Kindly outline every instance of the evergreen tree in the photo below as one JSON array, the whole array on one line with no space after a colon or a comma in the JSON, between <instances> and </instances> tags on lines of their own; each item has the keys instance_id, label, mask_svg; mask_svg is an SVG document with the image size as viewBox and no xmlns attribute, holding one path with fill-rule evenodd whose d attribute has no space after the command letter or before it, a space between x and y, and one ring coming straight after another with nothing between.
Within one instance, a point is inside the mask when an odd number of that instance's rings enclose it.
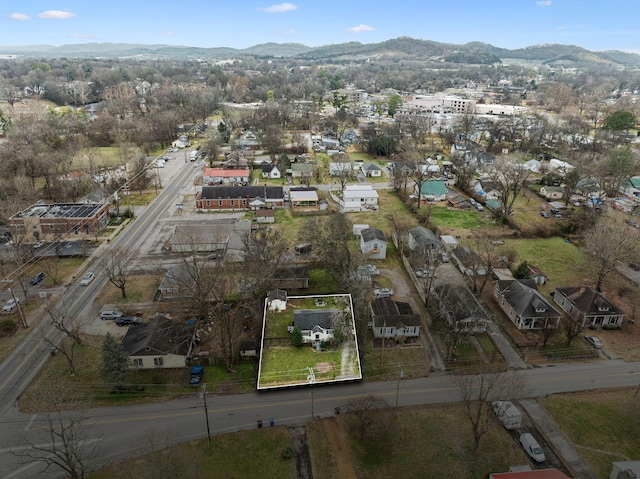
<instances>
[{"instance_id":1,"label":"evergreen tree","mask_svg":"<svg viewBox=\"0 0 640 479\"><path fill-rule=\"evenodd\" d=\"M108 332L102 346L102 356L101 377L106 385L112 385L116 386L121 385L125 382L125 378L128 366L128 357L121 344Z\"/></svg>"}]
</instances>

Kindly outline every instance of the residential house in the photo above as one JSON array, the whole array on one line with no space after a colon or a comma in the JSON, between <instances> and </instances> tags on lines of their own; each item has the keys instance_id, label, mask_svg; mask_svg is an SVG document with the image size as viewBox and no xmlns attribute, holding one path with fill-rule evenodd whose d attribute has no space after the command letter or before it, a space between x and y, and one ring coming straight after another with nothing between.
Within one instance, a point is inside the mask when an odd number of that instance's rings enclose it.
<instances>
[{"instance_id":1,"label":"residential house","mask_svg":"<svg viewBox=\"0 0 640 479\"><path fill-rule=\"evenodd\" d=\"M589 198L597 198L601 196L601 190L598 182L594 178L588 177L587 178L583 178L577 182L575 189L576 193L580 194L584 197Z\"/></svg>"},{"instance_id":2,"label":"residential house","mask_svg":"<svg viewBox=\"0 0 640 479\"><path fill-rule=\"evenodd\" d=\"M371 327L375 338L387 338L402 339L419 337L421 324L421 319L419 315L414 313L409 303L395 301L388 298L379 298L374 300L370 303Z\"/></svg>"},{"instance_id":3,"label":"residential house","mask_svg":"<svg viewBox=\"0 0 640 479\"><path fill-rule=\"evenodd\" d=\"M342 212L358 212L368 210L377 210L379 197L377 191L369 184L355 184L353 185L347 185L340 200L340 208Z\"/></svg>"},{"instance_id":4,"label":"residential house","mask_svg":"<svg viewBox=\"0 0 640 479\"><path fill-rule=\"evenodd\" d=\"M368 162L370 163L365 164L362 166L362 170L366 177L381 177L382 175L382 169L376 164L372 162Z\"/></svg>"},{"instance_id":5,"label":"residential house","mask_svg":"<svg viewBox=\"0 0 640 479\"><path fill-rule=\"evenodd\" d=\"M184 299L193 289L194 279L189 273L188 269L183 265L171 268L165 275L158 289L156 298L160 300L177 299Z\"/></svg>"},{"instance_id":6,"label":"residential house","mask_svg":"<svg viewBox=\"0 0 640 479\"><path fill-rule=\"evenodd\" d=\"M122 346L131 361L132 367L142 369L165 368L182 368L187 366L187 360L191 355L195 337L196 326L173 320L164 316L155 316L143 324L129 328L122 340Z\"/></svg>"},{"instance_id":7,"label":"residential house","mask_svg":"<svg viewBox=\"0 0 640 479\"><path fill-rule=\"evenodd\" d=\"M287 298L288 296L287 291L279 289L275 289L268 292L267 297L266 303L269 311L274 311L278 312L285 311L287 306Z\"/></svg>"},{"instance_id":8,"label":"residential house","mask_svg":"<svg viewBox=\"0 0 640 479\"><path fill-rule=\"evenodd\" d=\"M386 259L386 254L387 240L383 231L375 228L367 228L360 231L360 249L366 259Z\"/></svg>"},{"instance_id":9,"label":"residential house","mask_svg":"<svg viewBox=\"0 0 640 479\"><path fill-rule=\"evenodd\" d=\"M437 253L443 246L437 236L430 230L421 226L408 229L407 236L407 246L412 252L420 254L426 253L433 254Z\"/></svg>"},{"instance_id":10,"label":"residential house","mask_svg":"<svg viewBox=\"0 0 640 479\"><path fill-rule=\"evenodd\" d=\"M309 163L292 163L290 169L292 178L310 178L313 174L313 164Z\"/></svg>"},{"instance_id":11,"label":"residential house","mask_svg":"<svg viewBox=\"0 0 640 479\"><path fill-rule=\"evenodd\" d=\"M282 186L207 186L197 193L195 201L197 210L248 210L252 208L251 203L259 198L261 207L266 208L271 208L284 207L284 191Z\"/></svg>"},{"instance_id":12,"label":"residential house","mask_svg":"<svg viewBox=\"0 0 640 479\"><path fill-rule=\"evenodd\" d=\"M449 206L456 208L465 209L469 209L471 206L469 199L459 194L454 192L450 192L447 196L447 202Z\"/></svg>"},{"instance_id":13,"label":"residential house","mask_svg":"<svg viewBox=\"0 0 640 479\"><path fill-rule=\"evenodd\" d=\"M488 273L484 265L484 262L477 252L465 246L458 246L452 250L452 254L459 269L462 273L470 277L479 276L484 276Z\"/></svg>"},{"instance_id":14,"label":"residential house","mask_svg":"<svg viewBox=\"0 0 640 479\"><path fill-rule=\"evenodd\" d=\"M496 199L489 199L485 202L485 206L492 211L498 211L502 209L502 204L500 200Z\"/></svg>"},{"instance_id":15,"label":"residential house","mask_svg":"<svg viewBox=\"0 0 640 479\"><path fill-rule=\"evenodd\" d=\"M565 188L561 186L542 186L540 189L540 195L544 197L549 200L559 200L563 198L564 194Z\"/></svg>"},{"instance_id":16,"label":"residential house","mask_svg":"<svg viewBox=\"0 0 640 479\"><path fill-rule=\"evenodd\" d=\"M557 329L562 318L562 314L551 305L537 289L535 281L531 280L515 280L500 280L495 283L494 296L499 306L519 330L534 329Z\"/></svg>"},{"instance_id":17,"label":"residential house","mask_svg":"<svg viewBox=\"0 0 640 479\"><path fill-rule=\"evenodd\" d=\"M590 287L567 287L565 288L556 288L553 293L554 301L573 319L583 328L591 326L600 327L608 326L613 327L620 327L624 318L624 314L622 310L606 298L601 293Z\"/></svg>"},{"instance_id":18,"label":"residential house","mask_svg":"<svg viewBox=\"0 0 640 479\"><path fill-rule=\"evenodd\" d=\"M262 142L256 133L252 131L245 131L240 137L235 140L235 145L241 148L246 149L257 149L262 146Z\"/></svg>"},{"instance_id":19,"label":"residential house","mask_svg":"<svg viewBox=\"0 0 640 479\"><path fill-rule=\"evenodd\" d=\"M236 183L247 184L250 178L251 174L250 170L245 168L241 169L206 168L203 174L203 185L232 184Z\"/></svg>"},{"instance_id":20,"label":"residential house","mask_svg":"<svg viewBox=\"0 0 640 479\"><path fill-rule=\"evenodd\" d=\"M542 161L533 159L526 161L523 165L524 168L532 172L533 173L538 174L541 172L542 168Z\"/></svg>"},{"instance_id":21,"label":"residential house","mask_svg":"<svg viewBox=\"0 0 640 479\"><path fill-rule=\"evenodd\" d=\"M353 234L355 238L360 238L362 229L363 230L369 228L369 224L353 224L352 229Z\"/></svg>"},{"instance_id":22,"label":"residential house","mask_svg":"<svg viewBox=\"0 0 640 479\"><path fill-rule=\"evenodd\" d=\"M169 240L169 245L172 252L191 254L204 252L217 254L229 261L243 261L245 252L245 238L251 233L251 221L247 220L225 219L217 219L206 217L200 224L180 225L175 225L172 236Z\"/></svg>"},{"instance_id":23,"label":"residential house","mask_svg":"<svg viewBox=\"0 0 640 479\"><path fill-rule=\"evenodd\" d=\"M532 265L527 265L527 269L529 273L530 278L535 281L536 285L542 285L546 284L547 278L546 274L536 267Z\"/></svg>"},{"instance_id":24,"label":"residential house","mask_svg":"<svg viewBox=\"0 0 640 479\"><path fill-rule=\"evenodd\" d=\"M449 251L453 250L455 248L459 245L459 243L455 237L451 235L442 235L441 234L440 239L444 247Z\"/></svg>"},{"instance_id":25,"label":"residential house","mask_svg":"<svg viewBox=\"0 0 640 479\"><path fill-rule=\"evenodd\" d=\"M501 199L501 187L496 183L486 179L477 181L474 187L476 194L486 200L495 199Z\"/></svg>"},{"instance_id":26,"label":"residential house","mask_svg":"<svg viewBox=\"0 0 640 479\"><path fill-rule=\"evenodd\" d=\"M549 162L549 170L564 176L566 173L574 168L574 166L567 162L553 158Z\"/></svg>"},{"instance_id":27,"label":"residential house","mask_svg":"<svg viewBox=\"0 0 640 479\"><path fill-rule=\"evenodd\" d=\"M319 209L319 200L316 188L312 187L307 188L291 188L289 192L289 198L291 208L306 209Z\"/></svg>"},{"instance_id":28,"label":"residential house","mask_svg":"<svg viewBox=\"0 0 640 479\"><path fill-rule=\"evenodd\" d=\"M275 209L257 209L255 213L256 217L256 222L260 224L269 223L275 223Z\"/></svg>"},{"instance_id":29,"label":"residential house","mask_svg":"<svg viewBox=\"0 0 640 479\"><path fill-rule=\"evenodd\" d=\"M310 343L316 348L320 343L330 341L333 337L333 325L339 312L335 309L302 309L298 310L294 310L294 327L298 327L302 332L303 343Z\"/></svg>"},{"instance_id":30,"label":"residential house","mask_svg":"<svg viewBox=\"0 0 640 479\"><path fill-rule=\"evenodd\" d=\"M430 180L428 181L423 181L420 190L420 194L422 199L429 201L443 201L447 199L448 190L444 181L436 180Z\"/></svg>"},{"instance_id":31,"label":"residential house","mask_svg":"<svg viewBox=\"0 0 640 479\"><path fill-rule=\"evenodd\" d=\"M274 179L279 179L281 178L281 174L279 169L278 169L277 165L273 164L265 164L267 165L262 165L261 169L262 171L262 176L263 178Z\"/></svg>"},{"instance_id":32,"label":"residential house","mask_svg":"<svg viewBox=\"0 0 640 479\"><path fill-rule=\"evenodd\" d=\"M470 291L466 287L454 284L443 284L435 287L433 293L439 314L449 327L455 332L472 334L483 333L487 331L487 326L490 322L484 310Z\"/></svg>"}]
</instances>

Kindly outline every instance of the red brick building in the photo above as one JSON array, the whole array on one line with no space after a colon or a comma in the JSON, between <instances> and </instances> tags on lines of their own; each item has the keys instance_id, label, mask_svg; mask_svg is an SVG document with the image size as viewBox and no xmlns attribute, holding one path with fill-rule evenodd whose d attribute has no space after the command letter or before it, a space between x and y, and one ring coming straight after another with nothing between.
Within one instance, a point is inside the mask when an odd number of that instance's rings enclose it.
<instances>
[{"instance_id":1,"label":"red brick building","mask_svg":"<svg viewBox=\"0 0 640 479\"><path fill-rule=\"evenodd\" d=\"M284 192L282 186L209 186L203 188L196 196L196 209L201 210L242 210L284 207Z\"/></svg>"}]
</instances>

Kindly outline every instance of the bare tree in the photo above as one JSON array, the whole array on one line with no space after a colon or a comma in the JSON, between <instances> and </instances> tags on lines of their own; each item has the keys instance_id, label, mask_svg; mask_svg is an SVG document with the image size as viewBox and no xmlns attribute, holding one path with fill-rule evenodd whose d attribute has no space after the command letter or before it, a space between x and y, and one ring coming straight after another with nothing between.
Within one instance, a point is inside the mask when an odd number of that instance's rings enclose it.
<instances>
[{"instance_id":1,"label":"bare tree","mask_svg":"<svg viewBox=\"0 0 640 479\"><path fill-rule=\"evenodd\" d=\"M520 397L525 393L526 385L524 376L516 371L492 364L479 367L471 371L466 371L466 374L457 374L452 377L456 385L472 429L474 441L474 451L478 450L482 438L490 429L497 419L491 410L493 402L499 400L510 400Z\"/></svg>"},{"instance_id":2,"label":"bare tree","mask_svg":"<svg viewBox=\"0 0 640 479\"><path fill-rule=\"evenodd\" d=\"M42 427L46 433L44 441L34 441L25 437L24 441L25 447L16 447L9 450L25 463L40 462L45 465L45 471L52 469L59 469L72 479L83 479L89 471L90 465L101 457L100 446L101 438L88 438L87 434L86 415L80 410L67 412L57 409L52 412L44 413L44 423ZM51 389L48 393L51 397L51 402L55 405L64 403L68 405L66 394L61 390Z\"/></svg>"},{"instance_id":3,"label":"bare tree","mask_svg":"<svg viewBox=\"0 0 640 479\"><path fill-rule=\"evenodd\" d=\"M388 407L388 404L382 399L376 396L370 395L369 396L359 397L349 400L343 407L344 412L352 414L355 420L358 433L360 439L364 439L376 423L376 418L379 411Z\"/></svg>"},{"instance_id":4,"label":"bare tree","mask_svg":"<svg viewBox=\"0 0 640 479\"><path fill-rule=\"evenodd\" d=\"M601 217L593 227L586 231L583 238L583 249L586 255L587 266L596 277L596 290L601 291L603 282L617 266L620 262L627 263L640 254L640 243L633 230L623 223L608 217Z\"/></svg>"},{"instance_id":5,"label":"bare tree","mask_svg":"<svg viewBox=\"0 0 640 479\"><path fill-rule=\"evenodd\" d=\"M102 260L102 265L109 281L117 288L120 289L123 298L127 298L126 289L130 278L131 268L131 263L133 259L133 255L121 248L109 248Z\"/></svg>"},{"instance_id":6,"label":"bare tree","mask_svg":"<svg viewBox=\"0 0 640 479\"><path fill-rule=\"evenodd\" d=\"M571 344L572 340L580 334L582 330L581 325L576 321L565 316L562 320L562 325L563 331L567 340L566 345L568 348Z\"/></svg>"},{"instance_id":7,"label":"bare tree","mask_svg":"<svg viewBox=\"0 0 640 479\"><path fill-rule=\"evenodd\" d=\"M541 332L543 339L543 345L542 343L543 348L545 348L549 340L554 336L555 336L558 331L558 330L553 323L545 321L543 328L542 327Z\"/></svg>"},{"instance_id":8,"label":"bare tree","mask_svg":"<svg viewBox=\"0 0 640 479\"><path fill-rule=\"evenodd\" d=\"M75 350L77 346L82 344L80 322L72 318L68 318L68 306L64 301L56 307L50 304L45 308L55 329L61 333L60 337L54 337L46 332L43 323L40 327L40 335L45 342L51 346L53 352L62 354L66 359L71 376L75 375Z\"/></svg>"},{"instance_id":9,"label":"bare tree","mask_svg":"<svg viewBox=\"0 0 640 479\"><path fill-rule=\"evenodd\" d=\"M502 219L507 219L513 211L513 205L516 199L526 184L531 172L520 164L506 159L502 159L495 162L489 170L488 175L490 180L497 185L497 188L500 193L500 199L502 204L501 215Z\"/></svg>"}]
</instances>

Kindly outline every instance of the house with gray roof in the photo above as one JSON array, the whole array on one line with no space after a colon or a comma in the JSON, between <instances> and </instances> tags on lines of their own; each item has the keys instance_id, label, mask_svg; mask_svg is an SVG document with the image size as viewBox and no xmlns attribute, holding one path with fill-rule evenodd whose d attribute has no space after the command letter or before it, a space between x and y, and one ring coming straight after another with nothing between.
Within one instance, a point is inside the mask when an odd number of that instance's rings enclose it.
<instances>
[{"instance_id":1,"label":"house with gray roof","mask_svg":"<svg viewBox=\"0 0 640 479\"><path fill-rule=\"evenodd\" d=\"M360 249L366 259L386 259L386 247L388 242L383 231L375 228L366 228L360 231Z\"/></svg>"},{"instance_id":2,"label":"house with gray roof","mask_svg":"<svg viewBox=\"0 0 640 479\"><path fill-rule=\"evenodd\" d=\"M419 315L414 313L409 303L395 301L388 298L379 298L374 300L370 303L371 325L373 333L376 338L405 338L418 337L420 333L421 319Z\"/></svg>"},{"instance_id":3,"label":"house with gray roof","mask_svg":"<svg viewBox=\"0 0 640 479\"><path fill-rule=\"evenodd\" d=\"M160 368L181 368L187 366L187 358L191 356L195 335L196 326L173 320L164 316L156 316L141 325L130 327L122 340L122 347L129 357L133 368L147 369Z\"/></svg>"},{"instance_id":4,"label":"house with gray roof","mask_svg":"<svg viewBox=\"0 0 640 479\"><path fill-rule=\"evenodd\" d=\"M368 162L370 163L367 163L362 166L362 170L367 177L381 177L382 175L382 169L376 164L372 162Z\"/></svg>"},{"instance_id":5,"label":"house with gray roof","mask_svg":"<svg viewBox=\"0 0 640 479\"><path fill-rule=\"evenodd\" d=\"M537 289L535 280L513 280L500 280L495 283L494 297L499 306L519 330L536 329L557 329L562 318L562 313L555 309Z\"/></svg>"},{"instance_id":6,"label":"house with gray roof","mask_svg":"<svg viewBox=\"0 0 640 479\"><path fill-rule=\"evenodd\" d=\"M300 310L294 310L294 327L298 327L302 332L303 343L311 343L315 345L321 342L330 341L333 337L333 324L338 312L336 309L304 309Z\"/></svg>"},{"instance_id":7,"label":"house with gray roof","mask_svg":"<svg viewBox=\"0 0 640 479\"><path fill-rule=\"evenodd\" d=\"M624 314L622 310L593 288L580 286L582 287L574 287L556 288L553 293L554 301L574 320L582 327L602 327L606 326L613 327L620 327L624 318Z\"/></svg>"},{"instance_id":8,"label":"house with gray roof","mask_svg":"<svg viewBox=\"0 0 640 479\"><path fill-rule=\"evenodd\" d=\"M437 236L429 229L421 226L412 228L407 231L408 238L407 245L411 251L420 251L425 252L429 251L436 252L442 247L441 243Z\"/></svg>"}]
</instances>

